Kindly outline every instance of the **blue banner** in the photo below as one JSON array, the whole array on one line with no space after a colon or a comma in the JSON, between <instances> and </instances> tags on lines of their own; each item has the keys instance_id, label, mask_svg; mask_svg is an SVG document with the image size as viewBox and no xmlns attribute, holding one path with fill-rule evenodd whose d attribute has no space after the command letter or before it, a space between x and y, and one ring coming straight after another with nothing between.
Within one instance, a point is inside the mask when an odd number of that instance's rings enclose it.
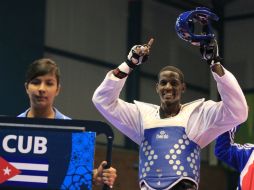
<instances>
[{"instance_id":1,"label":"blue banner","mask_svg":"<svg viewBox=\"0 0 254 190\"><path fill-rule=\"evenodd\" d=\"M36 129L20 128L0 128L0 188L5 187L20 187L36 189L41 188L49 189L88 190L92 190L92 174L94 159L94 153L96 133L94 132L76 132L64 130L63 131L59 130Z\"/></svg>"}]
</instances>

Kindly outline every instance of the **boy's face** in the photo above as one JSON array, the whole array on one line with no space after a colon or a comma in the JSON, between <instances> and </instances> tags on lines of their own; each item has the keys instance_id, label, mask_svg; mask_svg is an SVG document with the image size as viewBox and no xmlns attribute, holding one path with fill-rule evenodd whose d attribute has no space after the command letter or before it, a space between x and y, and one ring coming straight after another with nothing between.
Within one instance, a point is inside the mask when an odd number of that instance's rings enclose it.
<instances>
[{"instance_id":1,"label":"boy's face","mask_svg":"<svg viewBox=\"0 0 254 190\"><path fill-rule=\"evenodd\" d=\"M45 75L39 76L35 78L28 83L25 83L26 91L29 97L30 101L30 106L37 109L42 109L49 108L53 107L54 100L55 98L59 93L60 89L60 85L58 85L56 76L52 73L50 73Z\"/></svg>"}]
</instances>

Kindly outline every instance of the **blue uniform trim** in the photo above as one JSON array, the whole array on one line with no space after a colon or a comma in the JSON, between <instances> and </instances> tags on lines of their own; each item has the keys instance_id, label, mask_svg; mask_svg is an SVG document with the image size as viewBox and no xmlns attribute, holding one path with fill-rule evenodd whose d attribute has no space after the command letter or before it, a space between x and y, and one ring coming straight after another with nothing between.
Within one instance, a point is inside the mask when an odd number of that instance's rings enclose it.
<instances>
[{"instance_id":1,"label":"blue uniform trim","mask_svg":"<svg viewBox=\"0 0 254 190\"><path fill-rule=\"evenodd\" d=\"M237 170L238 172L242 173L245 168L248 167L247 164L250 159L252 154L254 150L254 145L252 144L246 144L242 145L240 144L234 143L234 133L236 132L236 128L230 131L223 134L218 137L216 141L215 150L215 154L218 158L219 159L226 163L230 166ZM241 181L239 178L238 185L238 190L242 189L241 185ZM247 175L247 174L248 173L244 174ZM244 177L243 175L242 178Z\"/></svg>"}]
</instances>

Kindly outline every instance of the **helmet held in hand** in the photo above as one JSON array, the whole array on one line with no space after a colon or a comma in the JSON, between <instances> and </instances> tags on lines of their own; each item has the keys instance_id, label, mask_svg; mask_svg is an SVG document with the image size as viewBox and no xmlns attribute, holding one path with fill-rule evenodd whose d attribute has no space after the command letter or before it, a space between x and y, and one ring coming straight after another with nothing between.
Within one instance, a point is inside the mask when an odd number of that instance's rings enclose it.
<instances>
[{"instance_id":1,"label":"helmet held in hand","mask_svg":"<svg viewBox=\"0 0 254 190\"><path fill-rule=\"evenodd\" d=\"M212 30L211 25L211 20L219 21L219 17L215 14L211 12L208 8L203 7L199 7L194 10L185 12L179 15L176 22L175 29L179 37L184 40L187 41L196 46L200 46L200 44L208 43L213 39L215 38L215 35Z\"/></svg>"}]
</instances>

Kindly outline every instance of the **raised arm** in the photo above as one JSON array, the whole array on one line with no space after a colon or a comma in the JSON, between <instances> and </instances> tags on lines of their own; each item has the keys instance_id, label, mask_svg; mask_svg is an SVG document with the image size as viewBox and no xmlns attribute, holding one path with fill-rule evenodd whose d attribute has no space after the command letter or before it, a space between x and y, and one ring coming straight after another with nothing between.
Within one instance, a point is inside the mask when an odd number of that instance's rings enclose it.
<instances>
[{"instance_id":1,"label":"raised arm","mask_svg":"<svg viewBox=\"0 0 254 190\"><path fill-rule=\"evenodd\" d=\"M214 140L220 135L227 131L231 130L232 128L241 124L247 119L248 115L248 109L246 100L242 90L235 77L227 70L220 64L221 59L219 58L217 50L217 43L215 40L216 51L210 49L203 52L212 53L212 56L203 55L203 57L209 57L212 59L207 61L211 68L213 76L217 84L218 91L220 95L221 101L217 102L211 101L211 100L204 103L200 109L201 114L193 114L191 122L197 124L193 126L199 126L199 128L195 130L197 136L193 135L195 140L202 148Z\"/></svg>"},{"instance_id":2,"label":"raised arm","mask_svg":"<svg viewBox=\"0 0 254 190\"><path fill-rule=\"evenodd\" d=\"M141 133L140 115L138 110L135 104L126 102L119 98L120 93L125 83L127 77L133 69L145 61L146 61L150 51L150 48L153 42L153 38L147 44L143 45L139 45L133 46L128 55L126 61L122 63L119 67L109 72L104 80L96 90L94 93L92 100L95 106L98 110L104 117L124 134L126 135L135 142L139 143L141 139Z\"/></svg>"}]
</instances>

